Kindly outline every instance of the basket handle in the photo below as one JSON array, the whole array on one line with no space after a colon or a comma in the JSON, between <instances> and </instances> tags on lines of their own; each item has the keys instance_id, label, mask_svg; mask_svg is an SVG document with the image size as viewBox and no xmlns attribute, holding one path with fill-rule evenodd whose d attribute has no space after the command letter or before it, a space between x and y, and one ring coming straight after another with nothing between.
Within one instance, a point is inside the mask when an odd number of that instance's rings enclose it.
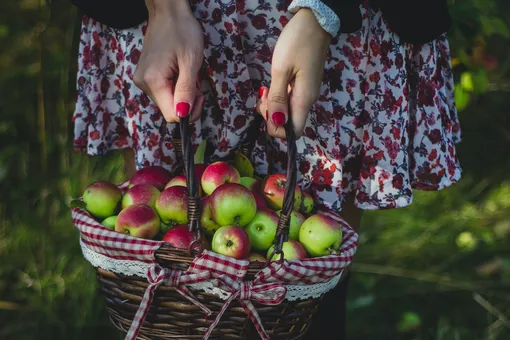
<instances>
[{"instance_id":1,"label":"basket handle","mask_svg":"<svg viewBox=\"0 0 510 340\"><path fill-rule=\"evenodd\" d=\"M181 118L180 124L180 128L182 144L182 153L184 160L185 173L187 186L189 230L194 233L195 239L191 244L187 252L191 255L191 250L198 242L200 253L203 249L202 236L200 230L200 215L201 211L200 204L200 198L198 195L198 184L195 176L193 147L191 142L189 117ZM287 178L284 197L283 204L279 218L275 240L275 246L273 254L281 254L281 261L283 258L283 253L282 249L283 243L288 240L290 221L290 217L293 210L295 194L295 189L297 181L297 158L296 135L290 118L285 126L287 145L288 162L287 171Z\"/></svg>"},{"instance_id":2,"label":"basket handle","mask_svg":"<svg viewBox=\"0 0 510 340\"><path fill-rule=\"evenodd\" d=\"M203 247L202 236L200 230L200 215L201 211L200 202L200 198L198 194L198 184L195 176L194 157L193 147L192 146L190 132L190 125L189 116L180 119L180 128L182 153L184 161L184 172L186 177L188 205L188 219L189 229L195 236L188 248L189 256L197 243L199 246L199 252L203 252Z\"/></svg>"}]
</instances>

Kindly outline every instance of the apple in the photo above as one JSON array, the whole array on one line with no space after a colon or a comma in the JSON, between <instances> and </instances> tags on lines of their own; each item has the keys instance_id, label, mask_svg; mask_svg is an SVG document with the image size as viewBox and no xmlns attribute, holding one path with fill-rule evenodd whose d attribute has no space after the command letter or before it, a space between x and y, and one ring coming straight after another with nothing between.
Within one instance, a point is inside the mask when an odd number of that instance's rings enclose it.
<instances>
[{"instance_id":1,"label":"apple","mask_svg":"<svg viewBox=\"0 0 510 340\"><path fill-rule=\"evenodd\" d=\"M210 196L206 196L201 199L201 210L200 221L201 227L204 233L209 236L213 236L213 235L221 226L214 221L212 217L212 210L210 200Z\"/></svg>"},{"instance_id":2,"label":"apple","mask_svg":"<svg viewBox=\"0 0 510 340\"><path fill-rule=\"evenodd\" d=\"M211 194L209 198L211 206L213 219L219 226L245 226L255 217L257 210L255 198L249 190L240 184L234 183L227 183L220 186Z\"/></svg>"},{"instance_id":3,"label":"apple","mask_svg":"<svg viewBox=\"0 0 510 340\"><path fill-rule=\"evenodd\" d=\"M263 196L257 193L253 192L252 193L254 197L256 202L257 210L266 209L268 208L266 201Z\"/></svg>"},{"instance_id":4,"label":"apple","mask_svg":"<svg viewBox=\"0 0 510 340\"><path fill-rule=\"evenodd\" d=\"M88 185L83 195L83 201L85 204L85 209L96 218L103 219L116 214L118 210L122 196L122 191L115 185L107 181L100 180Z\"/></svg>"},{"instance_id":5,"label":"apple","mask_svg":"<svg viewBox=\"0 0 510 340\"><path fill-rule=\"evenodd\" d=\"M268 209L257 211L255 216L248 224L245 228L250 238L251 245L252 249L261 251L265 251L270 248L274 241L276 234L278 222L278 215L273 211Z\"/></svg>"},{"instance_id":6,"label":"apple","mask_svg":"<svg viewBox=\"0 0 510 340\"><path fill-rule=\"evenodd\" d=\"M187 184L185 175L178 175L170 180L165 186L165 189L172 186L182 186L187 187Z\"/></svg>"},{"instance_id":7,"label":"apple","mask_svg":"<svg viewBox=\"0 0 510 340\"><path fill-rule=\"evenodd\" d=\"M299 212L295 210L294 209L291 213L290 217L289 234L289 239L294 240L298 240L299 238L299 231L302 225L306 218L305 219L304 215ZM277 212L278 216L280 216L281 210Z\"/></svg>"},{"instance_id":8,"label":"apple","mask_svg":"<svg viewBox=\"0 0 510 340\"><path fill-rule=\"evenodd\" d=\"M137 184L128 189L128 191L124 195L121 203L123 209L135 204L146 204L154 208L156 201L160 194L160 191L155 187L149 184Z\"/></svg>"},{"instance_id":9,"label":"apple","mask_svg":"<svg viewBox=\"0 0 510 340\"><path fill-rule=\"evenodd\" d=\"M223 226L215 232L212 241L212 250L217 253L238 259L246 259L250 251L250 239L246 231L242 227L236 226Z\"/></svg>"},{"instance_id":10,"label":"apple","mask_svg":"<svg viewBox=\"0 0 510 340\"><path fill-rule=\"evenodd\" d=\"M248 256L248 260L251 262L261 262L265 263L266 262L266 258L260 254L256 253L250 253Z\"/></svg>"},{"instance_id":11,"label":"apple","mask_svg":"<svg viewBox=\"0 0 510 340\"><path fill-rule=\"evenodd\" d=\"M153 239L158 233L160 229L160 220L155 210L151 207L145 204L136 204L123 209L119 214L115 226L115 231L144 239Z\"/></svg>"},{"instance_id":12,"label":"apple","mask_svg":"<svg viewBox=\"0 0 510 340\"><path fill-rule=\"evenodd\" d=\"M254 193L259 191L260 187L260 185L259 181L254 178L250 177L241 177L240 180L240 184L244 186Z\"/></svg>"},{"instance_id":13,"label":"apple","mask_svg":"<svg viewBox=\"0 0 510 340\"><path fill-rule=\"evenodd\" d=\"M302 194L302 199L300 209L301 212L304 213L308 214L312 212L314 208L314 202L312 196L307 192L303 191Z\"/></svg>"},{"instance_id":14,"label":"apple","mask_svg":"<svg viewBox=\"0 0 510 340\"><path fill-rule=\"evenodd\" d=\"M115 230L115 226L117 218L117 216L112 216L108 217L101 222L102 225L107 228L113 230Z\"/></svg>"},{"instance_id":15,"label":"apple","mask_svg":"<svg viewBox=\"0 0 510 340\"><path fill-rule=\"evenodd\" d=\"M275 210L279 210L282 209L285 192L285 187L287 182L287 178L285 174L274 174L266 177L262 184L262 192L267 202L269 207ZM299 210L301 203L301 198L302 196L300 187L296 184L295 188L294 201L294 210Z\"/></svg>"},{"instance_id":16,"label":"apple","mask_svg":"<svg viewBox=\"0 0 510 340\"><path fill-rule=\"evenodd\" d=\"M282 247L283 255L284 259L289 261L294 260L300 260L306 258L307 256L305 248L296 240L290 240L283 243ZM281 254L274 254L271 259L271 261L277 261L281 258ZM267 258L269 258L274 250L274 245L267 251Z\"/></svg>"},{"instance_id":17,"label":"apple","mask_svg":"<svg viewBox=\"0 0 510 340\"><path fill-rule=\"evenodd\" d=\"M170 172L164 168L160 166L148 166L138 170L133 176L130 182L130 187L139 184L149 184L155 187L159 190L164 190L165 185L169 182L172 176Z\"/></svg>"},{"instance_id":18,"label":"apple","mask_svg":"<svg viewBox=\"0 0 510 340\"><path fill-rule=\"evenodd\" d=\"M203 190L206 195L212 194L214 190L223 184L228 183L240 183L240 176L238 171L231 165L227 163L222 161L218 161L209 165L204 171L201 178L201 185Z\"/></svg>"},{"instance_id":19,"label":"apple","mask_svg":"<svg viewBox=\"0 0 510 340\"><path fill-rule=\"evenodd\" d=\"M156 202L155 208L163 223L172 226L188 223L188 207L187 188L182 186L171 186L163 191Z\"/></svg>"},{"instance_id":20,"label":"apple","mask_svg":"<svg viewBox=\"0 0 510 340\"><path fill-rule=\"evenodd\" d=\"M305 248L312 257L324 256L332 254L337 254L341 245L342 239L342 232L341 225L331 217L320 214L316 214L307 218L303 223L299 232L299 241Z\"/></svg>"},{"instance_id":21,"label":"apple","mask_svg":"<svg viewBox=\"0 0 510 340\"><path fill-rule=\"evenodd\" d=\"M186 225L178 225L168 230L163 236L162 241L167 243L175 248L188 249L188 248L194 240L194 236L193 232L189 231L189 227ZM206 239L202 238L203 249L208 249L209 247ZM197 243L195 243L192 250L199 251L201 246Z\"/></svg>"}]
</instances>

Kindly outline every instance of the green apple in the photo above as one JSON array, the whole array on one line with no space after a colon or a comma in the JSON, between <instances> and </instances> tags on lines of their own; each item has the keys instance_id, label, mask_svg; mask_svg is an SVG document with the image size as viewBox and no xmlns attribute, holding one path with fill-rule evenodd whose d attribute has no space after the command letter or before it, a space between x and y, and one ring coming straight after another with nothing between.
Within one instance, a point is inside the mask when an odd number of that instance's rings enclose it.
<instances>
[{"instance_id":1,"label":"green apple","mask_svg":"<svg viewBox=\"0 0 510 340\"><path fill-rule=\"evenodd\" d=\"M282 248L284 259L289 261L294 260L300 260L306 258L307 256L306 252L304 248L298 241L294 240L290 240L283 243ZM271 259L271 261L277 261L281 258L281 254L274 254ZM269 259L274 250L274 244L268 251L266 257Z\"/></svg>"},{"instance_id":2,"label":"green apple","mask_svg":"<svg viewBox=\"0 0 510 340\"><path fill-rule=\"evenodd\" d=\"M163 223L172 226L184 224L188 224L188 207L187 188L183 186L171 186L164 190L158 198L156 202L155 208Z\"/></svg>"},{"instance_id":3,"label":"green apple","mask_svg":"<svg viewBox=\"0 0 510 340\"><path fill-rule=\"evenodd\" d=\"M101 222L102 225L107 228L113 230L115 230L115 226L118 216L111 216L109 217L108 217Z\"/></svg>"},{"instance_id":4,"label":"green apple","mask_svg":"<svg viewBox=\"0 0 510 340\"><path fill-rule=\"evenodd\" d=\"M312 212L314 208L314 202L312 196L307 192L302 191L302 199L301 203L300 210L302 213L308 214Z\"/></svg>"},{"instance_id":5,"label":"green apple","mask_svg":"<svg viewBox=\"0 0 510 340\"><path fill-rule=\"evenodd\" d=\"M96 181L87 187L83 195L83 201L85 204L85 209L96 218L103 219L116 214L118 210L122 196L122 192L118 187L111 183L106 181Z\"/></svg>"},{"instance_id":6,"label":"green apple","mask_svg":"<svg viewBox=\"0 0 510 340\"><path fill-rule=\"evenodd\" d=\"M316 214L307 218L303 223L299 232L299 241L310 255L314 257L324 256L332 254L338 254L342 240L342 232L341 225L331 217L320 214Z\"/></svg>"},{"instance_id":7,"label":"green apple","mask_svg":"<svg viewBox=\"0 0 510 340\"><path fill-rule=\"evenodd\" d=\"M241 177L240 180L240 184L244 186L253 192L258 192L260 188L260 184L259 181L254 178L250 177Z\"/></svg>"},{"instance_id":8,"label":"green apple","mask_svg":"<svg viewBox=\"0 0 510 340\"><path fill-rule=\"evenodd\" d=\"M299 231L302 225L305 220L305 217L299 212L295 210L294 209L291 213L290 217L289 234L289 239L294 240L298 240L299 238ZM280 211L277 211L278 216L280 216L282 210L278 210Z\"/></svg>"},{"instance_id":9,"label":"green apple","mask_svg":"<svg viewBox=\"0 0 510 340\"><path fill-rule=\"evenodd\" d=\"M200 223L202 231L211 238L214 234L221 226L214 221L212 216L212 212L211 205L209 198L211 196L206 196L201 199L201 208Z\"/></svg>"},{"instance_id":10,"label":"green apple","mask_svg":"<svg viewBox=\"0 0 510 340\"><path fill-rule=\"evenodd\" d=\"M252 249L260 251L265 251L270 248L274 241L276 234L278 222L278 215L274 211L267 209L257 211L255 216L248 224L245 228L250 238Z\"/></svg>"},{"instance_id":11,"label":"green apple","mask_svg":"<svg viewBox=\"0 0 510 340\"><path fill-rule=\"evenodd\" d=\"M220 226L239 226L244 227L255 217L257 209L255 199L252 193L246 188L240 184L236 183L227 183L220 186L210 195L209 199L211 203L212 213L213 220Z\"/></svg>"}]
</instances>

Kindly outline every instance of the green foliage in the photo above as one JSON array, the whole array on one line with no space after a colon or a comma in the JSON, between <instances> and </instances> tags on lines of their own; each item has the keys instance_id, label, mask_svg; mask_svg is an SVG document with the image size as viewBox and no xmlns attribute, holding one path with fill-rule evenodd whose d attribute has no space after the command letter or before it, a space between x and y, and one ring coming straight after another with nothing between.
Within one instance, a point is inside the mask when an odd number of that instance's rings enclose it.
<instances>
[{"instance_id":1,"label":"green foliage","mask_svg":"<svg viewBox=\"0 0 510 340\"><path fill-rule=\"evenodd\" d=\"M463 109L461 119L464 139L458 150L465 176L459 184L439 192L416 192L413 205L403 209L365 213L359 250L354 267L349 304L349 331L352 339L380 339L493 340L509 338L510 296L510 256L508 249L510 238L510 158L507 84L510 78L509 35L510 3L502 0L464 0L451 2L454 25L450 34L456 83L457 104ZM69 207L89 183L97 179L120 182L124 177L122 155L115 153L103 158L94 158L74 152L72 148L72 125L77 37L79 30L79 16L66 0L40 1L2 1L0 10L0 183L0 339L122 339L110 325L93 268L83 259L78 241L78 233L71 224Z\"/></svg>"}]
</instances>

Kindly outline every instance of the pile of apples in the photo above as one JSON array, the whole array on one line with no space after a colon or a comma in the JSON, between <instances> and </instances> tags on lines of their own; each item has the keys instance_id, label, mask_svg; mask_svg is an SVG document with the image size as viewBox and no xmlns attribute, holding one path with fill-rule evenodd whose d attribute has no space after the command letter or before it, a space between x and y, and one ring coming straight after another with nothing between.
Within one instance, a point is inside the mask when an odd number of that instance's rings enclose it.
<instances>
[{"instance_id":1,"label":"pile of apples","mask_svg":"<svg viewBox=\"0 0 510 340\"><path fill-rule=\"evenodd\" d=\"M209 164L195 164L195 174L199 184L198 189L201 200L201 228L204 238L204 247L218 253L238 259L265 262L273 252L278 222L284 199L286 180L286 174L272 174L264 178L242 177L236 167L229 162L220 161ZM185 175L180 174L173 177L169 171L160 166L150 166L138 170L131 179L128 189L123 192L115 185L106 181L96 181L87 187L82 197L83 207L105 227L118 232L145 239L161 240L175 247L187 249L195 238L188 228L188 201ZM291 215L289 238L283 245L284 259L292 260L336 254L339 250L342 239L342 230L340 224L329 216L314 213L314 203L310 194L302 190L296 184L294 208ZM280 255L275 255L269 260L275 260Z\"/></svg>"}]
</instances>

